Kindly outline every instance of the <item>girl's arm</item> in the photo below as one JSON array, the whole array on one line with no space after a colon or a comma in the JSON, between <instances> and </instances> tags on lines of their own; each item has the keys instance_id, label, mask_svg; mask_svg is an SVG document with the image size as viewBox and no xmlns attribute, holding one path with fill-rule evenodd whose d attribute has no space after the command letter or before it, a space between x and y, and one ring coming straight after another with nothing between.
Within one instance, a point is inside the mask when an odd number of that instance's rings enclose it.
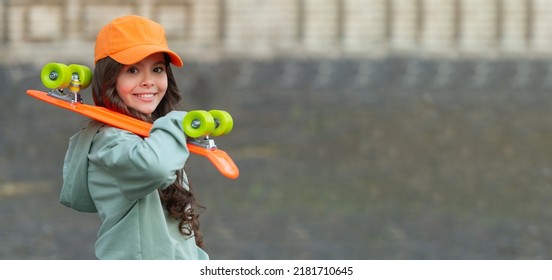
<instances>
[{"instance_id":1,"label":"girl's arm","mask_svg":"<svg viewBox=\"0 0 552 280\"><path fill-rule=\"evenodd\" d=\"M182 169L189 155L186 143L186 139L181 127L181 123L186 112L174 111L155 121L148 138L142 138L132 133L119 129L107 126L101 129L95 138L88 159L111 175L126 198L132 201L140 198L159 188L166 188L176 180L176 171Z\"/></svg>"}]
</instances>

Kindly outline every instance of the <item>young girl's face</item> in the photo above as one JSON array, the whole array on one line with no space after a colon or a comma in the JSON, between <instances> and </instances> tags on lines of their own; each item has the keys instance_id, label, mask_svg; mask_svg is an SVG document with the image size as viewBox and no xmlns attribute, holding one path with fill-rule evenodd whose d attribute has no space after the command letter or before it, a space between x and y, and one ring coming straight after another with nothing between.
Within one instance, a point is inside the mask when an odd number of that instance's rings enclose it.
<instances>
[{"instance_id":1,"label":"young girl's face","mask_svg":"<svg viewBox=\"0 0 552 280\"><path fill-rule=\"evenodd\" d=\"M164 96L167 89L168 82L165 63L165 59L163 53L156 53L147 57L138 63L131 65L124 65L117 79L116 90L123 101L127 106L145 114L150 115L156 108Z\"/></svg>"}]
</instances>

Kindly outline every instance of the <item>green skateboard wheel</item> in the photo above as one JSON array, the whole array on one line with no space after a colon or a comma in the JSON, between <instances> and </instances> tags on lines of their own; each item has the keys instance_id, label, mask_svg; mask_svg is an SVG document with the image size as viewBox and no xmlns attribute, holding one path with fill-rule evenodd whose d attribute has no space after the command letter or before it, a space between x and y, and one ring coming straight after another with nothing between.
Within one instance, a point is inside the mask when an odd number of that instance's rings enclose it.
<instances>
[{"instance_id":1,"label":"green skateboard wheel","mask_svg":"<svg viewBox=\"0 0 552 280\"><path fill-rule=\"evenodd\" d=\"M68 66L70 70L72 75L76 74L78 77L81 84L79 88L83 89L87 88L91 83L92 79L92 71L87 66L75 64L71 64Z\"/></svg>"},{"instance_id":2,"label":"green skateboard wheel","mask_svg":"<svg viewBox=\"0 0 552 280\"><path fill-rule=\"evenodd\" d=\"M211 135L215 137L218 136L223 136L228 134L232 131L233 127L233 120L230 114L225 111L219 110L212 110L208 112L212 115L212 116L215 122L215 127Z\"/></svg>"},{"instance_id":3,"label":"green skateboard wheel","mask_svg":"<svg viewBox=\"0 0 552 280\"><path fill-rule=\"evenodd\" d=\"M196 111L191 111L187 113L182 122L182 126L184 133L190 137L195 138L207 136L212 133L215 127L215 122L211 114L206 111L200 110L194 110Z\"/></svg>"},{"instance_id":4,"label":"green skateboard wheel","mask_svg":"<svg viewBox=\"0 0 552 280\"><path fill-rule=\"evenodd\" d=\"M41 75L41 80L44 86L51 89L58 89L67 87L70 83L71 77L71 72L68 66L64 64L58 63L48 63L42 68Z\"/></svg>"}]
</instances>

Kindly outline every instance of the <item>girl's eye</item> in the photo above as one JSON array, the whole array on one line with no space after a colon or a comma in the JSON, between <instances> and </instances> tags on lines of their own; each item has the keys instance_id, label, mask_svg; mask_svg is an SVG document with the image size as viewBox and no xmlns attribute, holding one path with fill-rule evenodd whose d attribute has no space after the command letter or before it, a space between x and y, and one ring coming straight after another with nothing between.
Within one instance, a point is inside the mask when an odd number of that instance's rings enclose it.
<instances>
[{"instance_id":1,"label":"girl's eye","mask_svg":"<svg viewBox=\"0 0 552 280\"><path fill-rule=\"evenodd\" d=\"M165 71L164 67L155 67L153 71L156 73L161 73Z\"/></svg>"},{"instance_id":2,"label":"girl's eye","mask_svg":"<svg viewBox=\"0 0 552 280\"><path fill-rule=\"evenodd\" d=\"M129 73L137 73L138 71L139 70L135 67L131 67L126 71Z\"/></svg>"}]
</instances>

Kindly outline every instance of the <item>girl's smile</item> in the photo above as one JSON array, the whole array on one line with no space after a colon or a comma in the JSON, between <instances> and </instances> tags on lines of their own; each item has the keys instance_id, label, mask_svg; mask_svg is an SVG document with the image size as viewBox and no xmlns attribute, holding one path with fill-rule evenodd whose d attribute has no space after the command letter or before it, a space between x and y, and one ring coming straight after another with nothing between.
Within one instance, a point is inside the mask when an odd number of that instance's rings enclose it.
<instances>
[{"instance_id":1,"label":"girl's smile","mask_svg":"<svg viewBox=\"0 0 552 280\"><path fill-rule=\"evenodd\" d=\"M119 95L126 105L142 113L149 115L155 110L165 95L168 83L166 71L165 60L163 53L156 53L147 57L138 63L131 65L125 65L122 69L117 80L116 88Z\"/></svg>"}]
</instances>

